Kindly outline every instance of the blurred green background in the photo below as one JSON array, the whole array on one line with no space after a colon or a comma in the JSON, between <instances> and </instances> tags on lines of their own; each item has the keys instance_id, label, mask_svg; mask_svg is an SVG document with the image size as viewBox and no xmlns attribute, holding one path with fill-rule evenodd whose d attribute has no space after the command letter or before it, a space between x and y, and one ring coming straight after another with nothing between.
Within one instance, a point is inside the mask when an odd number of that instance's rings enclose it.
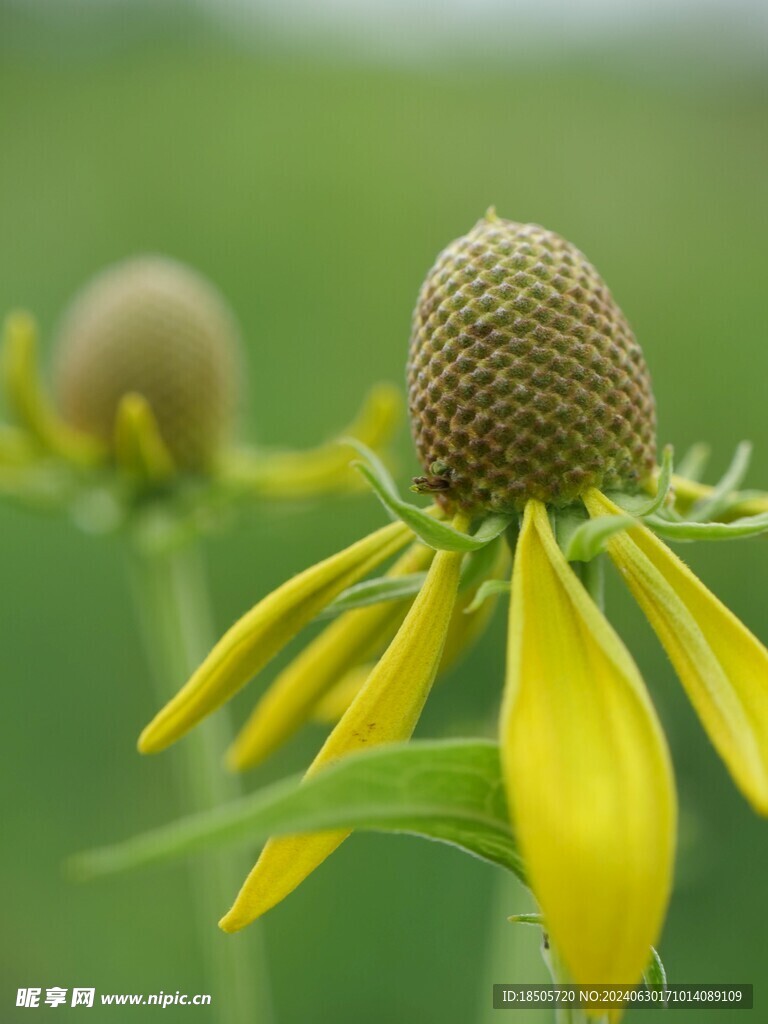
<instances>
[{"instance_id":1,"label":"blurred green background","mask_svg":"<svg viewBox=\"0 0 768 1024\"><path fill-rule=\"evenodd\" d=\"M90 275L115 259L146 250L169 253L210 275L236 307L247 340L249 379L242 434L269 444L315 444L348 419L371 381L402 379L411 311L421 279L440 247L469 228L492 203L504 217L543 223L577 243L601 270L635 328L654 374L662 438L682 450L700 438L713 442L715 476L744 436L757 442L750 483L768 486L766 419L767 74L731 40L725 55L714 21L698 37L695 16L617 37L582 34L580 45L546 47L546 26L526 40L489 18L425 57L411 33L405 56L321 34L250 24L222 28L198 9L52 5L0 3L0 312L26 305L39 316L47 347L63 304ZM2 505L0 511L0 649L2 653L2 1020L27 1019L14 1006L17 986L93 986L104 992L208 991L194 936L186 874L182 865L79 888L62 878L61 863L72 852L165 821L173 812L172 752L149 760L135 755L135 737L155 708L117 544L81 536L69 524ZM514 890L500 898L495 869L441 846L406 837L359 835L265 920L279 1022L470 1022L490 1020L490 981L540 981L535 932L503 923L524 901ZM670 736L683 808L677 885L660 949L673 982L766 981L768 825L751 814L708 745L652 633L613 580L610 611L641 666ZM374 498L262 509L207 545L219 623L224 626L282 579L383 521ZM491 734L503 680L503 625L499 616L480 646L435 694L418 730L425 736ZM688 561L731 608L766 639L768 542L686 548ZM253 785L302 768L322 740L313 727L252 780ZM401 479L416 469L404 428L399 439ZM140 1019L141 1010L96 1010L93 1018ZM493 966L487 943L493 929L502 935ZM234 708L240 718L253 701L253 689ZM164 1020L186 1020L190 1011L167 1009ZM749 6L741 11L745 40L750 36ZM747 1019L726 1010L706 1020Z\"/></svg>"}]
</instances>

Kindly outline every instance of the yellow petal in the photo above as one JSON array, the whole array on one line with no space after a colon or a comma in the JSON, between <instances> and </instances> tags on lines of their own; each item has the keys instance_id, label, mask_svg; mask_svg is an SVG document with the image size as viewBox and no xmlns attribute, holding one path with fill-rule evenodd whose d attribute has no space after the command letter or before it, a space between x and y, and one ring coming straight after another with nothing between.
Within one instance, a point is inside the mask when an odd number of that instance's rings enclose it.
<instances>
[{"instance_id":1,"label":"yellow petal","mask_svg":"<svg viewBox=\"0 0 768 1024\"><path fill-rule=\"evenodd\" d=\"M327 693L312 707L312 720L323 724L335 725L347 710L367 680L375 665L369 662L356 665L349 669Z\"/></svg>"},{"instance_id":2,"label":"yellow petal","mask_svg":"<svg viewBox=\"0 0 768 1024\"><path fill-rule=\"evenodd\" d=\"M681 514L685 515L697 501L710 497L714 491L714 487L673 474L672 479L672 485L675 497L675 507ZM727 512L717 518L728 521L760 514L768 512L768 494L746 497L728 507Z\"/></svg>"},{"instance_id":3,"label":"yellow petal","mask_svg":"<svg viewBox=\"0 0 768 1024\"><path fill-rule=\"evenodd\" d=\"M0 467L14 466L20 466L32 460L36 451L28 435L20 429L0 424Z\"/></svg>"},{"instance_id":4,"label":"yellow petal","mask_svg":"<svg viewBox=\"0 0 768 1024\"><path fill-rule=\"evenodd\" d=\"M42 447L55 454L80 464L89 465L97 463L105 454L103 447L98 441L73 429L61 420L43 392L37 364L37 331L34 319L24 312L15 312L6 319L2 366L2 375L9 406L19 423Z\"/></svg>"},{"instance_id":5,"label":"yellow petal","mask_svg":"<svg viewBox=\"0 0 768 1024\"><path fill-rule=\"evenodd\" d=\"M388 525L333 556L292 578L261 601L235 624L217 644L188 682L143 731L139 740L139 751L152 754L167 747L231 697L247 682L305 625L343 590L365 576L375 567L406 544L413 535L404 524L397 522Z\"/></svg>"},{"instance_id":6,"label":"yellow petal","mask_svg":"<svg viewBox=\"0 0 768 1024\"><path fill-rule=\"evenodd\" d=\"M436 674L457 592L462 554L442 551L435 555L424 586L415 600L398 633L307 772L308 776L340 758L366 746L406 740L412 734ZM273 839L267 843L229 913L219 923L228 932L239 930L279 902L299 885L350 834L345 829L331 832Z\"/></svg>"},{"instance_id":7,"label":"yellow petal","mask_svg":"<svg viewBox=\"0 0 768 1024\"><path fill-rule=\"evenodd\" d=\"M633 984L639 980L663 923L671 885L676 813L673 780L666 743L639 673L629 653L584 589L555 542L544 505L535 500L527 504L514 562L506 688L501 719L502 762L515 827L533 890L541 906L553 942L575 983Z\"/></svg>"},{"instance_id":8,"label":"yellow petal","mask_svg":"<svg viewBox=\"0 0 768 1024\"><path fill-rule=\"evenodd\" d=\"M497 596L490 596L471 612L465 611L476 597L479 586L487 579L502 579L507 576L511 560L508 546L500 542L491 572L475 585L460 591L449 624L443 653L437 674L437 680L463 658L486 629L495 609ZM325 723L336 723L349 706L367 678L371 666L359 665L350 668L313 708L312 717L317 721Z\"/></svg>"},{"instance_id":9,"label":"yellow petal","mask_svg":"<svg viewBox=\"0 0 768 1024\"><path fill-rule=\"evenodd\" d=\"M309 718L316 703L352 666L378 652L391 639L411 602L407 600L385 602L344 613L314 639L278 676L261 699L228 752L228 765L234 770L243 770L261 762L278 747ZM421 571L427 568L435 551L417 543L403 555L386 575L392 577Z\"/></svg>"},{"instance_id":10,"label":"yellow petal","mask_svg":"<svg viewBox=\"0 0 768 1024\"><path fill-rule=\"evenodd\" d=\"M391 437L398 419L401 403L400 395L397 389L387 384L379 384L371 390L355 420L330 441L310 450L267 453L242 452L230 458L223 471L231 480L256 489L261 496L279 499L293 499L331 492L356 490L364 486L358 474L350 469L350 462L358 456L357 451L344 442L343 438L354 437L373 449L383 447Z\"/></svg>"},{"instance_id":11,"label":"yellow petal","mask_svg":"<svg viewBox=\"0 0 768 1024\"><path fill-rule=\"evenodd\" d=\"M114 441L115 458L119 467L137 482L148 484L158 483L171 477L175 470L174 461L160 433L156 418L147 400L141 394L129 393L119 403L115 420Z\"/></svg>"},{"instance_id":12,"label":"yellow petal","mask_svg":"<svg viewBox=\"0 0 768 1024\"><path fill-rule=\"evenodd\" d=\"M608 550L666 650L707 733L744 795L760 813L768 814L768 651L661 540L640 524L625 533L615 535L608 543ZM608 498L593 489L584 500L591 515L611 514L620 511Z\"/></svg>"}]
</instances>

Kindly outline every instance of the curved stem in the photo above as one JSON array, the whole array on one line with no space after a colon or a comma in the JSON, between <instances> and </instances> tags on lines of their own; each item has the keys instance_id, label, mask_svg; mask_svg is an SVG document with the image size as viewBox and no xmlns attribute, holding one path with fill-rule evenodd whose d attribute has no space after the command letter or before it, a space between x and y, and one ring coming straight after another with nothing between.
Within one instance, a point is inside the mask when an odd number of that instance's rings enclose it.
<instances>
[{"instance_id":1,"label":"curved stem","mask_svg":"<svg viewBox=\"0 0 768 1024\"><path fill-rule=\"evenodd\" d=\"M147 553L134 546L131 550L131 569L135 598L160 703L172 697L215 642L206 577L199 548L192 544L168 551ZM213 1019L228 1024L270 1024L273 1017L261 922L238 936L223 935L216 923L234 899L250 865L228 851L197 857L190 865L196 916L212 999ZM224 711L206 720L172 752L184 814L206 810L236 797L240 789L237 778L226 773L222 756L231 738Z\"/></svg>"}]
</instances>

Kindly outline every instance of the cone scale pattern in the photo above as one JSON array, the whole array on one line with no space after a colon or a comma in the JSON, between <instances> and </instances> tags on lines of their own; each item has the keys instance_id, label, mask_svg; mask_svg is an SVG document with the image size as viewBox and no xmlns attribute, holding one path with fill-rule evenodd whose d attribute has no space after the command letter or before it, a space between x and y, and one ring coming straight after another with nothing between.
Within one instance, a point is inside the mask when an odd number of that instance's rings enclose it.
<instances>
[{"instance_id":1,"label":"cone scale pattern","mask_svg":"<svg viewBox=\"0 0 768 1024\"><path fill-rule=\"evenodd\" d=\"M513 223L490 214L442 252L421 289L414 316L408 368L409 405L414 442L426 475L415 482L419 490L432 491L443 506L472 512L520 510L531 497L558 506L569 504L591 486L637 490L656 466L655 409L649 374L641 351L626 320L600 276L579 250L556 234L538 226Z\"/></svg>"}]
</instances>

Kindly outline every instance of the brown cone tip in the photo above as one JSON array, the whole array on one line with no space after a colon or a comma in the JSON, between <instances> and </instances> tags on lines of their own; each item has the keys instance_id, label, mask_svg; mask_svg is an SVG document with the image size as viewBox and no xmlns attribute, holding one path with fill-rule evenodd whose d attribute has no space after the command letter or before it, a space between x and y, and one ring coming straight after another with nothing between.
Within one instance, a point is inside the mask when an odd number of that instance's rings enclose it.
<instances>
[{"instance_id":1,"label":"brown cone tip","mask_svg":"<svg viewBox=\"0 0 768 1024\"><path fill-rule=\"evenodd\" d=\"M599 274L575 246L546 228L503 220L491 213L441 253L422 286L414 316L408 366L409 405L413 436L426 476L416 480L418 488L433 492L442 505L472 511L510 512L520 510L531 497L559 507L573 502L591 486L636 490L649 476L656 463L654 398L644 357L625 318Z\"/></svg>"},{"instance_id":2,"label":"brown cone tip","mask_svg":"<svg viewBox=\"0 0 768 1024\"><path fill-rule=\"evenodd\" d=\"M231 428L236 402L240 340L236 321L225 300L207 280L181 263L162 256L142 256L106 268L77 295L63 318L56 343L55 389L61 414L71 425L112 445L117 407L126 393L138 393L147 400L157 421L162 438L181 470L205 471L226 440Z\"/></svg>"}]
</instances>

